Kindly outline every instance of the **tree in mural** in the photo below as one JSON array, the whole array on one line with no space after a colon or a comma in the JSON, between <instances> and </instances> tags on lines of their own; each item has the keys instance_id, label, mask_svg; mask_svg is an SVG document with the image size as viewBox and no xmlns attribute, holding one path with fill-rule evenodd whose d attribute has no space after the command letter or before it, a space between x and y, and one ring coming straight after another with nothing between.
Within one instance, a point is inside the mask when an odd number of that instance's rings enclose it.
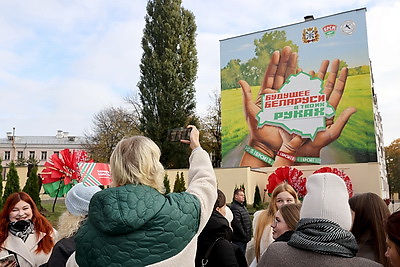
<instances>
[{"instance_id":1,"label":"tree in mural","mask_svg":"<svg viewBox=\"0 0 400 267\"><path fill-rule=\"evenodd\" d=\"M298 46L293 41L287 40L286 31L274 31L265 33L260 39L254 39L255 52L255 56L246 62L242 62L238 59L234 59L229 61L226 67L221 70L221 79L222 89L238 88L238 80L242 79L247 81L252 86L256 86L261 84L268 62L270 62L270 56L274 51L279 50L286 46L290 46L293 52L298 52Z\"/></svg>"}]
</instances>

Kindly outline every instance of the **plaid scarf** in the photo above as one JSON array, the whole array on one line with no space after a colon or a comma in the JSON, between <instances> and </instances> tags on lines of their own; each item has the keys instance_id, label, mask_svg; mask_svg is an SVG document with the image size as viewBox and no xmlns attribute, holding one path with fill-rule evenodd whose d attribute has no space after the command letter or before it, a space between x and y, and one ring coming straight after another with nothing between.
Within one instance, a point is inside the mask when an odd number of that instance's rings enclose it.
<instances>
[{"instance_id":1,"label":"plaid scarf","mask_svg":"<svg viewBox=\"0 0 400 267\"><path fill-rule=\"evenodd\" d=\"M308 250L322 254L327 254L350 258L355 256L358 250L358 246L355 238L352 233L340 227L338 224L326 219L310 218L305 218L300 220L294 233L288 243L288 245L301 249Z\"/></svg>"},{"instance_id":2,"label":"plaid scarf","mask_svg":"<svg viewBox=\"0 0 400 267\"><path fill-rule=\"evenodd\" d=\"M33 224L31 220L21 220L19 221L11 222L9 225L9 231L15 236L20 238L25 242L29 235L33 233L34 231L34 229Z\"/></svg>"}]
</instances>

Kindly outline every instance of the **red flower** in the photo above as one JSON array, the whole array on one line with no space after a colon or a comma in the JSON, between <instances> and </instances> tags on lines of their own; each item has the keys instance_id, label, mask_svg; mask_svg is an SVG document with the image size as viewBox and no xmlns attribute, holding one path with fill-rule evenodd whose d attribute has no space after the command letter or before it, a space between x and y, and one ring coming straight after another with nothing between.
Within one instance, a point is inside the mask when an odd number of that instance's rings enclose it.
<instances>
[{"instance_id":1,"label":"red flower","mask_svg":"<svg viewBox=\"0 0 400 267\"><path fill-rule=\"evenodd\" d=\"M58 181L63 178L65 185L69 184L73 180L80 182L81 179L80 174L78 167L78 162L94 162L89 159L86 152L81 150L74 150L64 149L58 154L53 154L50 158L44 165L46 168L42 171L41 175L43 178L43 184L52 183Z\"/></svg>"},{"instance_id":2,"label":"red flower","mask_svg":"<svg viewBox=\"0 0 400 267\"><path fill-rule=\"evenodd\" d=\"M305 188L306 179L303 175L303 172L293 167L286 166L284 167L280 167L276 169L274 173L269 176L268 181L267 190L269 195L271 195L276 186L283 182L287 182L290 185L295 189L297 193L299 198L302 199L306 194L306 186Z\"/></svg>"}]
</instances>

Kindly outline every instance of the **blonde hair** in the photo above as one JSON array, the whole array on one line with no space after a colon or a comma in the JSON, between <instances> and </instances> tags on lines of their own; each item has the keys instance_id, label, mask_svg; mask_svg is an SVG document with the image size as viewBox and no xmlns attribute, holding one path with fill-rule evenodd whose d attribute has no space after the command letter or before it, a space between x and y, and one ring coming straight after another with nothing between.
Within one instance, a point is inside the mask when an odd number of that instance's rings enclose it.
<instances>
[{"instance_id":1,"label":"blonde hair","mask_svg":"<svg viewBox=\"0 0 400 267\"><path fill-rule=\"evenodd\" d=\"M75 235L82 223L86 218L88 216L84 215L75 215L71 214L67 209L59 218L57 236L56 236L58 241L59 240L63 238L67 238Z\"/></svg>"},{"instance_id":2,"label":"blonde hair","mask_svg":"<svg viewBox=\"0 0 400 267\"><path fill-rule=\"evenodd\" d=\"M163 194L165 190L163 180L165 171L159 160L161 155L161 152L158 146L150 139L143 136L132 136L134 137L124 138L118 143L111 156L110 161L111 172L114 186L130 184L140 184L149 186L157 190Z\"/></svg>"},{"instance_id":3,"label":"blonde hair","mask_svg":"<svg viewBox=\"0 0 400 267\"><path fill-rule=\"evenodd\" d=\"M272 224L274 217L278 209L276 203L277 196L282 192L287 192L293 196L295 203L299 203L296 191L290 185L284 182L275 187L272 193L271 197L271 201L269 204L267 209L261 212L261 213L258 217L258 222L255 230L254 228L255 250L256 258L258 263L260 256L260 245L264 229L268 224Z\"/></svg>"}]
</instances>

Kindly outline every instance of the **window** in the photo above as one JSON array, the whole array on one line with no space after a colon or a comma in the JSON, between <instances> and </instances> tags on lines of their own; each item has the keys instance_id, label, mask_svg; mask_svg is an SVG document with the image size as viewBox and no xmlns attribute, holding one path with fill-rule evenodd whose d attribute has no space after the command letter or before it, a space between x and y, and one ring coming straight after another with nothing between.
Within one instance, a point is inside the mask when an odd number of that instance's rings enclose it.
<instances>
[{"instance_id":1,"label":"window","mask_svg":"<svg viewBox=\"0 0 400 267\"><path fill-rule=\"evenodd\" d=\"M23 151L18 151L17 154L17 158L19 159L23 159L24 155L23 157Z\"/></svg>"},{"instance_id":2,"label":"window","mask_svg":"<svg viewBox=\"0 0 400 267\"><path fill-rule=\"evenodd\" d=\"M29 154L29 159L35 159L35 151L30 151Z\"/></svg>"},{"instance_id":3,"label":"window","mask_svg":"<svg viewBox=\"0 0 400 267\"><path fill-rule=\"evenodd\" d=\"M54 151L54 155L55 154L59 155L59 151Z\"/></svg>"},{"instance_id":4,"label":"window","mask_svg":"<svg viewBox=\"0 0 400 267\"><path fill-rule=\"evenodd\" d=\"M41 160L47 160L47 151L42 151L41 154Z\"/></svg>"},{"instance_id":5,"label":"window","mask_svg":"<svg viewBox=\"0 0 400 267\"><path fill-rule=\"evenodd\" d=\"M4 158L4 160L10 160L10 151L5 151Z\"/></svg>"}]
</instances>

